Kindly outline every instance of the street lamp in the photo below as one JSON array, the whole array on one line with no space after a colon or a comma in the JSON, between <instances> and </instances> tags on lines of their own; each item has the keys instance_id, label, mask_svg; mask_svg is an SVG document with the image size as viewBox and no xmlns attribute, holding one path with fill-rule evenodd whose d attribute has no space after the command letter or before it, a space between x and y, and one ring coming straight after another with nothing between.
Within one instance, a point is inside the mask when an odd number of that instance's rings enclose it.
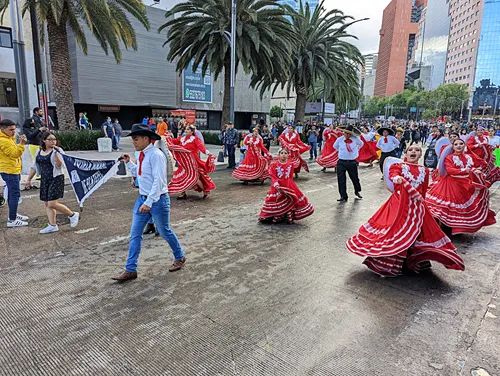
<instances>
[{"instance_id":1,"label":"street lamp","mask_svg":"<svg viewBox=\"0 0 500 376\"><path fill-rule=\"evenodd\" d=\"M234 123L234 93L235 83L236 65L235 67L236 59L236 22L237 0L232 0L232 7L231 30L231 65L230 88L230 122Z\"/></svg>"}]
</instances>

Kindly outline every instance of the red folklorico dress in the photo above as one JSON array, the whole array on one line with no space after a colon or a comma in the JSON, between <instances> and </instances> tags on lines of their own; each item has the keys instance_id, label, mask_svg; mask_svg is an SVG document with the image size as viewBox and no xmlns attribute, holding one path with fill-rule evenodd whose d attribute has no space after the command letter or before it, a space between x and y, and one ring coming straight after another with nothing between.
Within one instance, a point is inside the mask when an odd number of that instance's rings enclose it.
<instances>
[{"instance_id":1,"label":"red folklorico dress","mask_svg":"<svg viewBox=\"0 0 500 376\"><path fill-rule=\"evenodd\" d=\"M433 216L452 230L452 235L463 233L473 233L479 231L482 227L496 224L495 213L489 209L489 191L484 174L476 168L484 166L483 162L466 153L458 154L454 153L445 157L444 163L446 171L446 175L440 178L438 182L429 190L426 199L427 204ZM465 168L474 169L469 173L465 172Z\"/></svg>"},{"instance_id":2,"label":"red folklorico dress","mask_svg":"<svg viewBox=\"0 0 500 376\"><path fill-rule=\"evenodd\" d=\"M394 192L379 210L360 228L358 233L347 241L346 246L349 251L355 254L366 258L363 263L370 269L381 276L390 277L402 274L403 266L415 272L419 272L430 267L430 260L442 263L447 269L464 270L464 264L451 241L443 232L428 210L424 200L429 180L429 170L422 166L403 162L391 165L389 169L389 178L393 181L400 175L403 179L403 184L394 184Z\"/></svg>"},{"instance_id":3,"label":"red folklorico dress","mask_svg":"<svg viewBox=\"0 0 500 376\"><path fill-rule=\"evenodd\" d=\"M321 153L321 156L316 159L317 164L325 168L336 168L338 161L338 152L333 146L338 137L342 134L341 132L329 129L325 129L323 133L323 137L325 138L325 142L324 147Z\"/></svg>"},{"instance_id":4,"label":"red folklorico dress","mask_svg":"<svg viewBox=\"0 0 500 376\"><path fill-rule=\"evenodd\" d=\"M269 178L268 165L269 161L272 157L268 150L264 146L262 138L258 136L256 138L253 134L245 136L244 144L248 146L248 149L243 160L237 169L231 174L238 180L250 182L262 182L268 178ZM266 155L262 156L261 150Z\"/></svg>"},{"instance_id":5,"label":"red folklorico dress","mask_svg":"<svg viewBox=\"0 0 500 376\"><path fill-rule=\"evenodd\" d=\"M293 180L294 168L293 162L289 160L285 163L275 160L269 165L269 173L272 180L272 184L260 213L259 220L264 221L272 220L275 223L284 219L291 223L295 220L300 220L314 213L314 207L308 201L307 197L302 193Z\"/></svg>"},{"instance_id":6,"label":"red folklorico dress","mask_svg":"<svg viewBox=\"0 0 500 376\"><path fill-rule=\"evenodd\" d=\"M301 158L301 154L306 152L310 150L311 146L305 144L301 141L300 137L296 131L292 133L285 131L278 139L282 147L286 149L289 153L289 159L293 164L294 169L293 173L299 173L302 167L305 171L310 172L306 161Z\"/></svg>"},{"instance_id":7,"label":"red folklorico dress","mask_svg":"<svg viewBox=\"0 0 500 376\"><path fill-rule=\"evenodd\" d=\"M181 193L191 189L208 194L217 187L208 174L215 170L215 156L209 155L206 161L201 160L198 153L208 154L207 150L199 138L193 135L190 136L181 136L176 139L168 137L167 140L168 146L178 164L178 168L174 173L173 177L168 187L170 193ZM203 190L197 185L199 179L203 186Z\"/></svg>"},{"instance_id":8,"label":"red folklorico dress","mask_svg":"<svg viewBox=\"0 0 500 376\"><path fill-rule=\"evenodd\" d=\"M360 137L363 143L363 147L359 150L359 155L357 159L358 164L359 163L365 163L369 164L373 162L374 161L378 160L377 148L373 144L372 142L368 141L365 139L363 133Z\"/></svg>"},{"instance_id":9,"label":"red folklorico dress","mask_svg":"<svg viewBox=\"0 0 500 376\"><path fill-rule=\"evenodd\" d=\"M472 136L468 139L467 144L467 149L468 153L473 154L486 162L486 166L484 167L484 171L486 178L490 185L497 181L500 181L500 169L495 163L495 157L493 153L494 148L489 144L489 138L483 135L484 136Z\"/></svg>"}]
</instances>

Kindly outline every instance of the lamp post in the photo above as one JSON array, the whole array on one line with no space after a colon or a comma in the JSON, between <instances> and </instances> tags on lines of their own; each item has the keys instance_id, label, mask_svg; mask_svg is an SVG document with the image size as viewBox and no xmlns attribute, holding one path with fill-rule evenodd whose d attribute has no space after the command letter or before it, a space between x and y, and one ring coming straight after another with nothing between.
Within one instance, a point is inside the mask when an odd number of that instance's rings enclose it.
<instances>
[{"instance_id":1,"label":"lamp post","mask_svg":"<svg viewBox=\"0 0 500 376\"><path fill-rule=\"evenodd\" d=\"M21 12L20 4L19 0L10 0L9 3L12 28L12 39L16 76L16 84L20 121L21 122L30 116L28 82L26 64L22 17Z\"/></svg>"},{"instance_id":2,"label":"lamp post","mask_svg":"<svg viewBox=\"0 0 500 376\"><path fill-rule=\"evenodd\" d=\"M237 0L232 0L232 7L231 30L231 36L230 40L231 50L231 64L230 87L230 122L234 123L234 93L235 83L236 65L235 67L236 61L236 18L237 4Z\"/></svg>"}]
</instances>

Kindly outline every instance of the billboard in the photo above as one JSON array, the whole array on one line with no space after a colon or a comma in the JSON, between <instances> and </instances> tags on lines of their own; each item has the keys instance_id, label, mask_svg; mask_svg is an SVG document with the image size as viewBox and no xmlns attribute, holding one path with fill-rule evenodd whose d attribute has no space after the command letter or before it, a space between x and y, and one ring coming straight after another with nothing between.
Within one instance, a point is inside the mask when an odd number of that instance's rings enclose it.
<instances>
[{"instance_id":1,"label":"billboard","mask_svg":"<svg viewBox=\"0 0 500 376\"><path fill-rule=\"evenodd\" d=\"M191 61L188 66L187 69L183 70L182 77L183 101L186 102L212 103L212 98L213 82L210 70L206 70L205 76L202 75L201 64L193 73L193 62Z\"/></svg>"}]
</instances>

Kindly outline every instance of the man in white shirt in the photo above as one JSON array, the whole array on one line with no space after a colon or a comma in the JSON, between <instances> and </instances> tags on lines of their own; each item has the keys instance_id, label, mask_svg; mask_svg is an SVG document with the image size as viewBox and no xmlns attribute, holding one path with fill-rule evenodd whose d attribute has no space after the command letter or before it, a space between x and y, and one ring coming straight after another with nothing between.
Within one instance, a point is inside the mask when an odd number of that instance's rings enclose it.
<instances>
[{"instance_id":1,"label":"man in white shirt","mask_svg":"<svg viewBox=\"0 0 500 376\"><path fill-rule=\"evenodd\" d=\"M167 173L167 159L161 150L153 145L152 141L162 139L159 135L149 129L148 125L134 124L130 136L136 151L135 155L139 165L132 163L129 155L124 153L121 157L131 173L137 180L139 188L139 196L134 207L130 237L129 252L125 269L120 275L111 278L120 282L137 279L137 264L140 252L144 229L150 218L154 219L158 233L165 239L172 249L175 260L168 270L173 272L181 269L186 261L182 248L177 237L170 226L170 199L168 194Z\"/></svg>"},{"instance_id":2,"label":"man in white shirt","mask_svg":"<svg viewBox=\"0 0 500 376\"><path fill-rule=\"evenodd\" d=\"M361 132L356 128L349 124L347 127L338 127L343 131L344 135L336 140L333 146L338 152L339 160L337 166L337 174L340 197L337 201L340 202L347 202L348 199L346 183L346 171L349 175L349 177L353 184L355 192L355 196L359 199L362 199L361 193L361 187L358 175L358 163L356 160L359 155L359 150L363 147L363 143L359 138Z\"/></svg>"},{"instance_id":3,"label":"man in white shirt","mask_svg":"<svg viewBox=\"0 0 500 376\"><path fill-rule=\"evenodd\" d=\"M383 169L384 163L386 158L391 156L393 157L397 157L397 150L400 144L399 140L394 137L394 132L391 128L383 127L377 130L378 134L382 136L378 141L376 146L382 151L380 160L379 165L381 171L383 175Z\"/></svg>"}]
</instances>

